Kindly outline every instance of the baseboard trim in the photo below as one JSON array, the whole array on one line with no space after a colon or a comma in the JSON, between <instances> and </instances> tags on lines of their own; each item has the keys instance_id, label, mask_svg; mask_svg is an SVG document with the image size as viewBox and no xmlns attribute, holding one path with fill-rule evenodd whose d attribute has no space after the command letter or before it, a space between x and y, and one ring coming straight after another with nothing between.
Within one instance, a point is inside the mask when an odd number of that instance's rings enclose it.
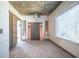
<instances>
[{"instance_id":1,"label":"baseboard trim","mask_svg":"<svg viewBox=\"0 0 79 59\"><path fill-rule=\"evenodd\" d=\"M75 56L66 50L61 47L57 44L49 39L50 43L51 42L60 48L64 51L71 55L73 58L79 58Z\"/></svg>"}]
</instances>

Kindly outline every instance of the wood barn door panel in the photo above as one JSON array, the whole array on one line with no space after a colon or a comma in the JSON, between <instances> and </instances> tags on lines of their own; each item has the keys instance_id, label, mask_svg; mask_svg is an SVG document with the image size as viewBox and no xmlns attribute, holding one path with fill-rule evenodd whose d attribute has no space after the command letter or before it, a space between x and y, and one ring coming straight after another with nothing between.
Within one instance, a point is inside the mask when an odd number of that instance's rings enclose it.
<instances>
[{"instance_id":1,"label":"wood barn door panel","mask_svg":"<svg viewBox=\"0 0 79 59\"><path fill-rule=\"evenodd\" d=\"M9 13L9 47L10 49L15 46L16 46L17 42L17 17L10 12Z\"/></svg>"}]
</instances>

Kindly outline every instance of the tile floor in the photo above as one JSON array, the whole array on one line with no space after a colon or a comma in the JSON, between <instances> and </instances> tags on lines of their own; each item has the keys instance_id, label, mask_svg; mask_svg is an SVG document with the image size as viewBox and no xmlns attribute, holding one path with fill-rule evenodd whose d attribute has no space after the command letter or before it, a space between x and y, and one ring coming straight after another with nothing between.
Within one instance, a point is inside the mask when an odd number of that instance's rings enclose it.
<instances>
[{"instance_id":1,"label":"tile floor","mask_svg":"<svg viewBox=\"0 0 79 59\"><path fill-rule=\"evenodd\" d=\"M22 42L18 43L16 47L11 50L10 51L10 58L72 58L72 56L68 54L68 53L64 51L60 48L56 46L56 45L51 42L47 40L41 41L37 40L33 40L29 42L25 41L20 41Z\"/></svg>"}]
</instances>

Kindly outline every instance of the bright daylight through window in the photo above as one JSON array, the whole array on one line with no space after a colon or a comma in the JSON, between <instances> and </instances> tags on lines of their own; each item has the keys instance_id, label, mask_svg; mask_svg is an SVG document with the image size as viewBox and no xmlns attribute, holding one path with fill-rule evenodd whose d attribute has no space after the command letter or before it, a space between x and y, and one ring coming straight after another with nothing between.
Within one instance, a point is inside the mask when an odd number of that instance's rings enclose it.
<instances>
[{"instance_id":1,"label":"bright daylight through window","mask_svg":"<svg viewBox=\"0 0 79 59\"><path fill-rule=\"evenodd\" d=\"M79 43L79 4L78 4L73 7L69 9L62 14L56 17L56 21L55 25L57 26L55 26L56 32L55 31L56 37L64 38L64 39L72 41L76 43Z\"/></svg>"}]
</instances>

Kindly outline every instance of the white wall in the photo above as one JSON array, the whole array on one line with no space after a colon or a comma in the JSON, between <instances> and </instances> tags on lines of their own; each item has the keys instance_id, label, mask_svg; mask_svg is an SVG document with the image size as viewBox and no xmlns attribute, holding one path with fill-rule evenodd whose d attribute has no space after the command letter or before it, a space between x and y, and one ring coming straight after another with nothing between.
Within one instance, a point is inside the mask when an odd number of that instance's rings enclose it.
<instances>
[{"instance_id":1,"label":"white wall","mask_svg":"<svg viewBox=\"0 0 79 59\"><path fill-rule=\"evenodd\" d=\"M48 16L40 16L39 18L35 18L32 16L23 16L24 20L26 20L26 32L27 32L26 39L28 38L28 24L27 23L30 22L42 22L43 28L42 27L43 34L45 31L45 19L46 21ZM45 38L45 36L42 37Z\"/></svg>"},{"instance_id":2,"label":"white wall","mask_svg":"<svg viewBox=\"0 0 79 59\"><path fill-rule=\"evenodd\" d=\"M79 57L79 45L74 43L70 41L65 40L61 38L55 36L55 19L56 21L55 17L59 15L64 11L68 9L66 8L68 8L75 4L77 2L69 1L65 1L63 2L57 7L53 13L52 12L50 16L49 17L49 21L48 19L49 25L49 34L50 40L51 40L57 44L61 47L66 50L72 54L77 57Z\"/></svg>"},{"instance_id":3,"label":"white wall","mask_svg":"<svg viewBox=\"0 0 79 59\"><path fill-rule=\"evenodd\" d=\"M8 6L8 2L1 2L0 0L0 27L2 28L3 32L4 33L0 34L0 58L4 58L2 57L6 58L4 57L9 57L9 19Z\"/></svg>"}]
</instances>

